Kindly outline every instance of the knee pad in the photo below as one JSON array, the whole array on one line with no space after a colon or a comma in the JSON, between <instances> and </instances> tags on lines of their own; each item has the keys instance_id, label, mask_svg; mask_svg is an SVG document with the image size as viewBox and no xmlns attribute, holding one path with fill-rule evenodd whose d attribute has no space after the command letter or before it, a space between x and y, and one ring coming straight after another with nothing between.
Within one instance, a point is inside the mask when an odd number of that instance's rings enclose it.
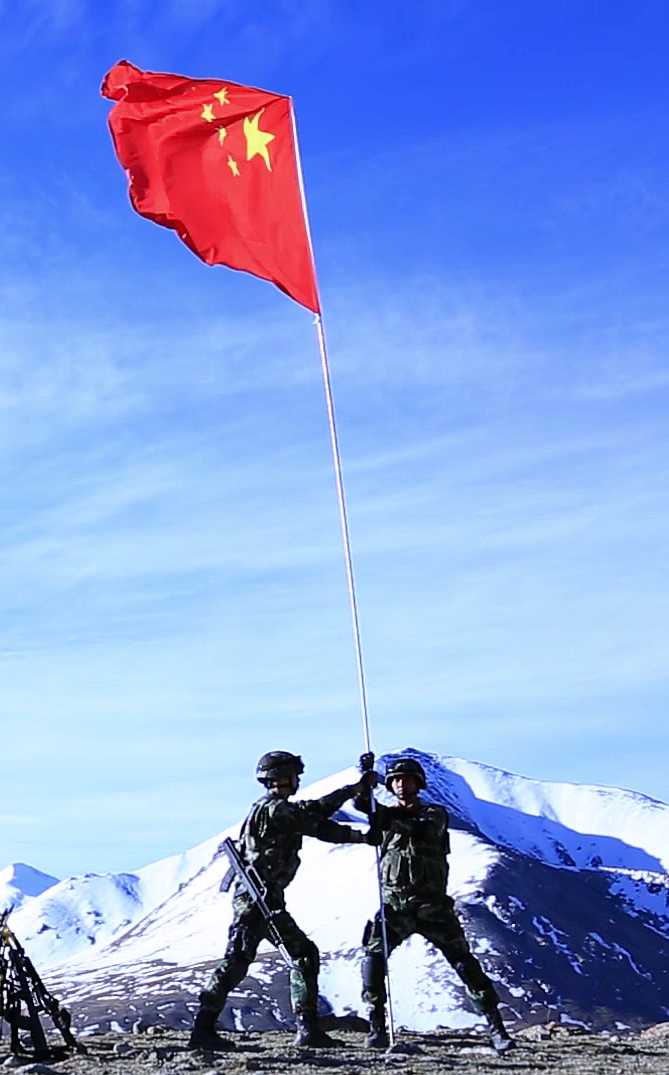
<instances>
[{"instance_id":1,"label":"knee pad","mask_svg":"<svg viewBox=\"0 0 669 1075\"><path fill-rule=\"evenodd\" d=\"M370 948L374 951L382 951L382 939L383 933L380 915L378 913L375 917L367 922L363 932L362 941L363 948Z\"/></svg>"},{"instance_id":2,"label":"knee pad","mask_svg":"<svg viewBox=\"0 0 669 1075\"><path fill-rule=\"evenodd\" d=\"M363 957L361 968L361 973L363 989L368 992L377 993L383 988L385 980L385 972L383 956L377 953L372 953L366 952Z\"/></svg>"}]
</instances>

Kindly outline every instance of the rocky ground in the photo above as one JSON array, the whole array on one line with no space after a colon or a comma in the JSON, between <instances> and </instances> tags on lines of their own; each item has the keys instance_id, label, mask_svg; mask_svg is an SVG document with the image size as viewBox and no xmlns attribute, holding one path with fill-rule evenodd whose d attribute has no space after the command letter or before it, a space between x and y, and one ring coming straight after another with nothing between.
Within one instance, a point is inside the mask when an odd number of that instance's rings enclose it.
<instances>
[{"instance_id":1,"label":"rocky ground","mask_svg":"<svg viewBox=\"0 0 669 1075\"><path fill-rule=\"evenodd\" d=\"M457 1075L484 1075L507 1072L528 1075L547 1072L560 1075L669 1075L669 1024L664 1023L634 1034L588 1033L576 1028L551 1024L530 1027L516 1033L517 1048L500 1058L488 1047L483 1033L441 1030L429 1034L397 1033L397 1051L386 1053L364 1051L362 1031L339 1028L330 1031L338 1047L320 1050L294 1048L289 1032L226 1032L233 1050L220 1054L189 1052L186 1033L155 1026L136 1034L107 1033L84 1038L87 1053L36 1063L31 1056L17 1058L8 1053L6 1037L0 1044L0 1064L8 1069L20 1067L27 1075L159 1075L245 1075L250 1071L262 1075L280 1075L287 1070L293 1075L381 1075L429 1075L433 1072L453 1072Z\"/></svg>"}]
</instances>

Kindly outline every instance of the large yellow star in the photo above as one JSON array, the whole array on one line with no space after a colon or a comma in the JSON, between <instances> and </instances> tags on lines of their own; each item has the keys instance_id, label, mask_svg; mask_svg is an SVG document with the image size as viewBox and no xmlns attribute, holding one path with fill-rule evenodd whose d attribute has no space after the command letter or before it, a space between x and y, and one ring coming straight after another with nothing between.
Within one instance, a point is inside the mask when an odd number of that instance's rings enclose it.
<instances>
[{"instance_id":1,"label":"large yellow star","mask_svg":"<svg viewBox=\"0 0 669 1075\"><path fill-rule=\"evenodd\" d=\"M233 176L240 176L239 169L237 163L234 158L230 155L228 155L227 164L230 169Z\"/></svg>"},{"instance_id":2,"label":"large yellow star","mask_svg":"<svg viewBox=\"0 0 669 1075\"><path fill-rule=\"evenodd\" d=\"M222 107L229 103L228 93L227 89L223 88L221 90L213 94L213 96L220 101L219 102Z\"/></svg>"},{"instance_id":3,"label":"large yellow star","mask_svg":"<svg viewBox=\"0 0 669 1075\"><path fill-rule=\"evenodd\" d=\"M214 122L215 118L213 112L213 106L205 103L200 117L208 122Z\"/></svg>"},{"instance_id":4,"label":"large yellow star","mask_svg":"<svg viewBox=\"0 0 669 1075\"><path fill-rule=\"evenodd\" d=\"M274 139L276 135L259 130L258 125L259 120L264 110L264 107L250 120L247 116L244 120L243 129L246 140L247 150L247 161L251 160L255 155L260 155L265 162L268 170L271 170L271 166L269 154L267 148L268 143Z\"/></svg>"}]
</instances>

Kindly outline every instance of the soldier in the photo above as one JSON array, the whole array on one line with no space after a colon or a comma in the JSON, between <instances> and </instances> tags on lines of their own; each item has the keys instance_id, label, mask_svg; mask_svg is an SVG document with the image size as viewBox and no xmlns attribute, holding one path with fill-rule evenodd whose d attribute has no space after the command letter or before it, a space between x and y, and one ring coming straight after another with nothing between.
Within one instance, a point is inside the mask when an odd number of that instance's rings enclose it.
<instances>
[{"instance_id":1,"label":"soldier","mask_svg":"<svg viewBox=\"0 0 669 1075\"><path fill-rule=\"evenodd\" d=\"M265 899L274 914L274 922L295 965L290 974L290 995L298 1026L295 1044L320 1047L334 1043L319 1027L317 1019L319 951L286 911L284 890L293 879L300 863L299 853L305 834L330 843L371 843L371 835L330 820L330 816L355 795L368 794L378 779L375 773L366 774L358 783L344 787L317 800L292 802L288 801L297 791L304 766L300 757L284 751L273 751L262 756L257 764L256 777L268 792L253 805L242 827L238 843L241 856L246 864L254 867L267 889ZM262 915L245 890L238 883L233 900L234 915L223 960L216 967L199 998L200 1003L189 1043L191 1048L213 1050L229 1049L231 1045L216 1033L215 1026L229 993L244 977L266 932Z\"/></svg>"},{"instance_id":2,"label":"soldier","mask_svg":"<svg viewBox=\"0 0 669 1075\"><path fill-rule=\"evenodd\" d=\"M499 999L493 985L472 953L455 913L453 900L446 894L448 868L445 856L449 853L448 812L443 806L422 801L418 793L426 788L426 775L420 763L411 757L400 757L391 764L386 773L385 784L398 800L398 806L388 807L376 803L372 824L381 848L381 866L388 955L413 933L419 933L440 950L463 982L472 1005L487 1021L492 1046L500 1054L515 1045L504 1027L498 1008ZM386 1048L388 1043L385 1015L386 992L381 913L377 912L373 921L368 922L363 938L364 952L362 967L363 1000L369 1005L370 1032L365 1041L367 1048ZM353 804L361 810L370 811L370 792L366 790ZM363 756L361 764L369 763L369 756Z\"/></svg>"}]
</instances>

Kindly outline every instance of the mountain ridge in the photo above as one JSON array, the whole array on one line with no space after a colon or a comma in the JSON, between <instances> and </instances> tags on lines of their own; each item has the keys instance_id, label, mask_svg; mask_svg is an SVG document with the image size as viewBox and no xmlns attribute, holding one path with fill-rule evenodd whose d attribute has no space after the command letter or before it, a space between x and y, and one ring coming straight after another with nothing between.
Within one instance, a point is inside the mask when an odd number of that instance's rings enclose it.
<instances>
[{"instance_id":1,"label":"mountain ridge","mask_svg":"<svg viewBox=\"0 0 669 1075\"><path fill-rule=\"evenodd\" d=\"M452 820L449 892L453 895L472 947L498 985L508 1017L524 1025L544 1019L547 1010L560 1010L566 1019L595 1027L656 1024L669 1016L663 1001L669 993L669 894L665 866L669 859L669 807L637 792L594 786L535 781L470 761L409 749L380 758L380 763L407 752L422 762L428 775L428 797L448 807ZM106 977L129 983L140 1003L153 1003L159 994L176 998L163 1009L163 1017L187 1021L189 998L222 953L230 917L230 898L217 891L228 861L216 853L222 836L238 834L237 824L192 849L129 874L91 875L62 881L21 902L9 921L41 973L47 972L85 1006L86 989L94 996ZM379 904L373 851L368 847L325 844L306 839L301 869L287 893L289 910L319 945L324 960L320 983L324 1007L339 1016L362 1014L359 992L360 939L365 922ZM392 955L391 972L398 1021L413 1029L474 1025L459 983L441 955L416 936ZM289 1017L284 971L270 951L261 947L260 958L230 1003L226 1017L234 1025L257 1025L259 1010L267 1026L282 1026ZM357 778L354 770L346 770L302 789L300 798L318 797ZM120 986L116 1022L129 1018L128 997ZM348 804L338 813L351 824L363 826L365 820Z\"/></svg>"}]
</instances>

